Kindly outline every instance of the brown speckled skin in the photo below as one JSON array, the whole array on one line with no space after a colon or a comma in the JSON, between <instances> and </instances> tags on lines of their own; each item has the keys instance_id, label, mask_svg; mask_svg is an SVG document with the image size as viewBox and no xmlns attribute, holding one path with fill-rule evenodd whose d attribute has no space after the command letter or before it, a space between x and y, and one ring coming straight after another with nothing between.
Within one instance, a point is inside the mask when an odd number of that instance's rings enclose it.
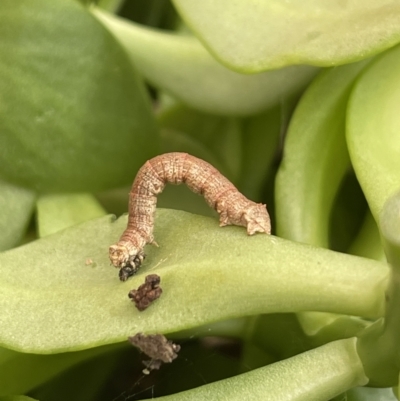
<instances>
[{"instance_id":1,"label":"brown speckled skin","mask_svg":"<svg viewBox=\"0 0 400 401\"><path fill-rule=\"evenodd\" d=\"M185 183L194 192L203 195L208 205L215 209L220 215L220 226L233 225L245 226L249 235L259 232L271 233L270 218L265 205L256 203L249 200L237 190L235 186L216 169L208 163L186 153L173 152L161 155L146 162L139 171L132 185L129 198L129 214L128 225L117 244L110 246L110 260L115 267L121 268L127 266L131 266L137 269L144 257L143 249L146 244L151 243L155 244L153 232L157 195L161 193L167 183L178 184Z\"/></svg>"}]
</instances>

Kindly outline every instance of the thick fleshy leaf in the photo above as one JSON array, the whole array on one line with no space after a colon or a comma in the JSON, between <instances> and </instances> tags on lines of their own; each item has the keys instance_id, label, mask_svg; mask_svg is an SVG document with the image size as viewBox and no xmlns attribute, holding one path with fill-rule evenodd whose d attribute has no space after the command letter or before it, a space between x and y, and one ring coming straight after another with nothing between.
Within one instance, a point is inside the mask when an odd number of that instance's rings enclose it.
<instances>
[{"instance_id":1,"label":"thick fleshy leaf","mask_svg":"<svg viewBox=\"0 0 400 401\"><path fill-rule=\"evenodd\" d=\"M45 195L39 198L37 202L37 220L39 236L43 237L77 224L105 215L105 211L97 200L93 195L86 193L78 194L63 194Z\"/></svg>"},{"instance_id":2,"label":"thick fleshy leaf","mask_svg":"<svg viewBox=\"0 0 400 401\"><path fill-rule=\"evenodd\" d=\"M369 210L357 236L348 251L348 253L359 256L371 258L377 260L386 261L386 259L382 245L379 231L376 223Z\"/></svg>"},{"instance_id":3,"label":"thick fleshy leaf","mask_svg":"<svg viewBox=\"0 0 400 401\"><path fill-rule=\"evenodd\" d=\"M120 283L116 269L108 261L108 247L117 241L126 225L126 216L115 222L108 216L75 226L0 255L0 328L0 344L27 352L46 353L80 349L125 340L128 336L138 332L154 332L169 333L225 319L263 313L316 310L372 317L382 316L384 298L389 272L388 266L383 263L312 247L261 234L249 237L243 227L218 228L218 220L162 208L157 214L155 236L160 248L148 246L146 250L148 256L140 272L129 281ZM160 274L163 296L144 312L138 312L127 297L129 290L138 287L149 273Z\"/></svg>"},{"instance_id":4,"label":"thick fleshy leaf","mask_svg":"<svg viewBox=\"0 0 400 401\"><path fill-rule=\"evenodd\" d=\"M285 144L283 160L278 171L275 189L277 225L277 234L291 240L308 243L316 246L329 247L330 222L333 205L341 183L350 165L345 136L345 121L347 102L354 81L362 69L367 65L368 61L364 61L323 71L313 82L303 96L297 107L290 124ZM303 329L315 337L334 337L341 333L335 327L345 325L343 321L348 320L348 329L343 331L354 336L362 326L362 322L357 323L351 318L308 312L302 312L299 316Z\"/></svg>"},{"instance_id":5,"label":"thick fleshy leaf","mask_svg":"<svg viewBox=\"0 0 400 401\"><path fill-rule=\"evenodd\" d=\"M135 73L124 51L106 29L84 8L78 2L67 0L3 0L0 4L0 104L0 174L9 181L41 191L76 191L95 190L119 186L130 181L133 172L150 156L157 152L156 126L143 84Z\"/></svg>"},{"instance_id":6,"label":"thick fleshy leaf","mask_svg":"<svg viewBox=\"0 0 400 401\"><path fill-rule=\"evenodd\" d=\"M378 223L386 256L391 266L391 279L386 294L385 319L381 319L374 323L371 327L360 339L358 349L361 358L367 375L370 379L371 386L386 387L398 385L400 345L398 339L400 328L400 312L399 308L400 300L400 228L399 224L400 208L400 190L386 201L380 214Z\"/></svg>"},{"instance_id":7,"label":"thick fleshy leaf","mask_svg":"<svg viewBox=\"0 0 400 401\"><path fill-rule=\"evenodd\" d=\"M302 98L291 121L285 144L283 160L278 173L276 183L276 201L278 234L291 240L304 242L318 246L328 247L329 241L329 222L334 200L344 176L350 165L345 136L345 121L347 102L354 80L368 62L361 62L327 70L319 75L310 86Z\"/></svg>"},{"instance_id":8,"label":"thick fleshy leaf","mask_svg":"<svg viewBox=\"0 0 400 401\"><path fill-rule=\"evenodd\" d=\"M94 14L116 37L125 48L133 63L146 78L154 85L170 93L187 105L206 112L227 115L247 115L259 112L278 103L287 96L303 88L315 75L318 69L310 66L292 66L282 69L255 75L244 75L230 70L216 61L195 37L178 35L150 29L126 21L96 9L92 9Z\"/></svg>"},{"instance_id":9,"label":"thick fleshy leaf","mask_svg":"<svg viewBox=\"0 0 400 401\"><path fill-rule=\"evenodd\" d=\"M268 366L253 370L247 373L209 384L191 390L168 396L157 398L161 401L191 401L200 400L231 401L254 400L277 401L292 401L327 400L355 386L365 385L368 381L364 373L363 368L356 351L356 338L346 340L337 341Z\"/></svg>"},{"instance_id":10,"label":"thick fleshy leaf","mask_svg":"<svg viewBox=\"0 0 400 401\"><path fill-rule=\"evenodd\" d=\"M400 95L400 46L396 46L377 59L363 74L358 81L352 93L348 110L347 139L350 155L357 177L364 192L375 220L377 220L385 202L392 195L400 189L400 117L399 113Z\"/></svg>"},{"instance_id":11,"label":"thick fleshy leaf","mask_svg":"<svg viewBox=\"0 0 400 401\"><path fill-rule=\"evenodd\" d=\"M11 248L19 243L26 229L33 212L36 195L32 191L15 186L0 180L0 252L10 248Z\"/></svg>"},{"instance_id":12,"label":"thick fleshy leaf","mask_svg":"<svg viewBox=\"0 0 400 401\"><path fill-rule=\"evenodd\" d=\"M291 65L304 64L327 66L342 64L362 59L392 46L400 41L400 3L396 0L369 0L349 3L309 0L300 2L277 0L264 1L252 0L248 1L182 0L172 0L182 17L217 58L231 68L247 72L254 72Z\"/></svg>"},{"instance_id":13,"label":"thick fleshy leaf","mask_svg":"<svg viewBox=\"0 0 400 401\"><path fill-rule=\"evenodd\" d=\"M120 349L121 345L108 345L110 346L98 347L88 350L70 353L64 353L49 355L39 355L27 353L21 353L0 347L0 396L11 394L24 394L28 392L75 365L99 355L105 354L112 350Z\"/></svg>"}]
</instances>

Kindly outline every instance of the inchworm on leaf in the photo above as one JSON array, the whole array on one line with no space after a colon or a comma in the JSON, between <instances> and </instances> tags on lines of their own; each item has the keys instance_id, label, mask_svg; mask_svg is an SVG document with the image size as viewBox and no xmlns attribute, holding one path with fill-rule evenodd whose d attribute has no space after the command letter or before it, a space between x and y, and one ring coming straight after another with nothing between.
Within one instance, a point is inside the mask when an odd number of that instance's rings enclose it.
<instances>
[{"instance_id":1,"label":"inchworm on leaf","mask_svg":"<svg viewBox=\"0 0 400 401\"><path fill-rule=\"evenodd\" d=\"M245 226L249 235L259 232L270 234L271 229L270 218L265 205L253 202L240 193L235 186L216 169L208 163L186 153L175 153L164 154L147 161L138 172L131 189L129 197L129 211L128 224L126 229L117 243L109 247L109 256L112 263L115 267L120 268L120 279L124 281L138 270L145 256L143 250L145 245L151 243L156 244L153 235L154 219L157 199L157 195L162 192L167 182L174 184L185 183L194 192L203 195L207 203L220 214L220 226L233 225Z\"/></svg>"}]
</instances>

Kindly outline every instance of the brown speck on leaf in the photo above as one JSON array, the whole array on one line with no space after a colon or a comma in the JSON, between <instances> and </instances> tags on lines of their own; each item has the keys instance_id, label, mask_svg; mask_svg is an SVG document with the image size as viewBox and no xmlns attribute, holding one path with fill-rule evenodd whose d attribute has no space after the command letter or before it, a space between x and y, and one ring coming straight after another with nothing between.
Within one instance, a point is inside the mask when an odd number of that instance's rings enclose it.
<instances>
[{"instance_id":1,"label":"brown speck on leaf","mask_svg":"<svg viewBox=\"0 0 400 401\"><path fill-rule=\"evenodd\" d=\"M161 278L156 274L150 274L145 277L145 283L139 286L138 289L134 289L129 292L128 296L135 304L136 308L140 311L145 310L155 300L159 298L162 293L162 288L159 286Z\"/></svg>"},{"instance_id":2,"label":"brown speck on leaf","mask_svg":"<svg viewBox=\"0 0 400 401\"><path fill-rule=\"evenodd\" d=\"M85 262L85 265L88 266L93 264L93 260L89 258L87 258Z\"/></svg>"},{"instance_id":3,"label":"brown speck on leaf","mask_svg":"<svg viewBox=\"0 0 400 401\"><path fill-rule=\"evenodd\" d=\"M123 282L138 271L145 256L143 250L146 244L156 244L153 232L157 195L161 193L167 183L178 184L185 183L193 192L203 195L208 205L216 210L220 216L220 226L233 225L246 226L248 235L252 235L258 232L270 234L271 230L270 218L265 205L251 201L238 191L236 187L215 168L208 163L189 154L175 152L161 155L147 161L138 172L132 186L129 196L129 214L127 227L117 243L109 247L109 256L112 264L121 270L120 278Z\"/></svg>"},{"instance_id":4,"label":"brown speck on leaf","mask_svg":"<svg viewBox=\"0 0 400 401\"><path fill-rule=\"evenodd\" d=\"M174 343L161 334L147 335L139 333L134 336L128 338L129 342L136 347L142 352L151 358L150 360L143 361L143 364L147 367L142 372L148 375L151 370L159 369L162 363L170 363L177 358L177 354L180 350L180 345Z\"/></svg>"}]
</instances>

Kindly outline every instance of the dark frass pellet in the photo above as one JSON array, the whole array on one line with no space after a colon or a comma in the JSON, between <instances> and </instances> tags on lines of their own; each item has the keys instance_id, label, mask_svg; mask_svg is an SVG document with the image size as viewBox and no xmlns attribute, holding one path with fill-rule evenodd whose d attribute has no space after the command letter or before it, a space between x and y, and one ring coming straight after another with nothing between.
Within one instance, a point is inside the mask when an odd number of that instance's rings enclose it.
<instances>
[{"instance_id":1,"label":"dark frass pellet","mask_svg":"<svg viewBox=\"0 0 400 401\"><path fill-rule=\"evenodd\" d=\"M128 296L135 304L136 308L140 311L142 311L149 307L152 302L159 298L162 293L162 289L159 285L161 280L157 274L152 274L145 277L145 283L139 286L138 289L134 289L129 292Z\"/></svg>"}]
</instances>

